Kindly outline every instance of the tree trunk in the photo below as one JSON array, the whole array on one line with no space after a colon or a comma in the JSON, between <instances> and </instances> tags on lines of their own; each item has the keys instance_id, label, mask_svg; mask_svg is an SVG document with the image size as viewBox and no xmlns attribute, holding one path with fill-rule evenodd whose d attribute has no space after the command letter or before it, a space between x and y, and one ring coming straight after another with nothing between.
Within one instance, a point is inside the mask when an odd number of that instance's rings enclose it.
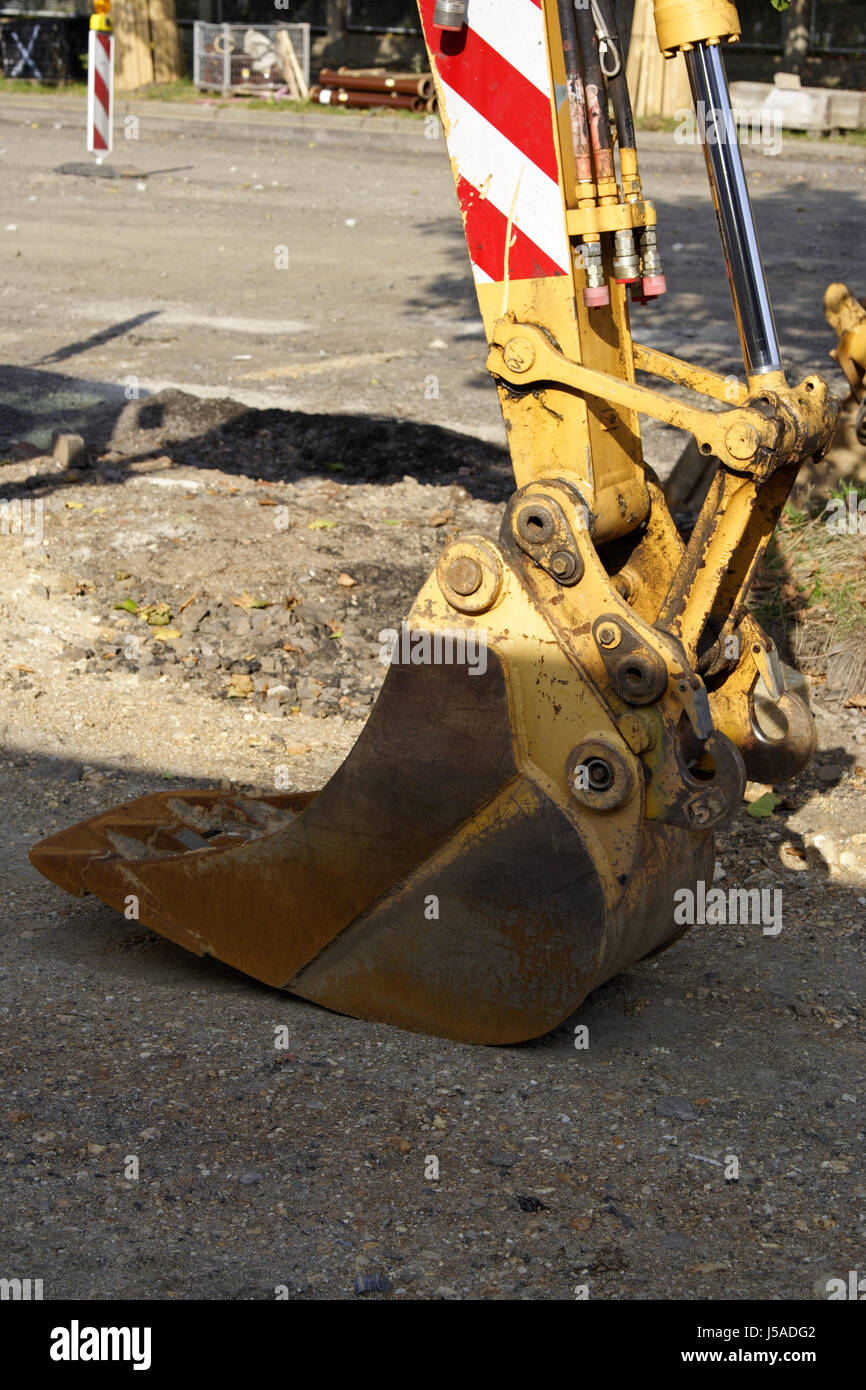
<instances>
[{"instance_id":1,"label":"tree trunk","mask_svg":"<svg viewBox=\"0 0 866 1390\"><path fill-rule=\"evenodd\" d=\"M811 5L810 0L791 0L789 7L782 13L782 25L784 64L785 69L798 73L802 70L809 48Z\"/></svg>"},{"instance_id":2,"label":"tree trunk","mask_svg":"<svg viewBox=\"0 0 866 1390\"><path fill-rule=\"evenodd\" d=\"M348 34L348 0L327 0L327 35L330 42L345 40Z\"/></svg>"}]
</instances>

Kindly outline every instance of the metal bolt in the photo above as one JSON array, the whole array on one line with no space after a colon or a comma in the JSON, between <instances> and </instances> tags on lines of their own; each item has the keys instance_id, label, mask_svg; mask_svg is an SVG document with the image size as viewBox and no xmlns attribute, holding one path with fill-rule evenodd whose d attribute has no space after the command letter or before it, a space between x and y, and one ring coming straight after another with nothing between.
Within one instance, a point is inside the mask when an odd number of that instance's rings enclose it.
<instances>
[{"instance_id":1,"label":"metal bolt","mask_svg":"<svg viewBox=\"0 0 866 1390\"><path fill-rule=\"evenodd\" d=\"M747 461L753 458L758 449L760 441L757 431L751 424L745 423L731 425L725 436L725 445L730 455L734 458L741 461Z\"/></svg>"},{"instance_id":2,"label":"metal bolt","mask_svg":"<svg viewBox=\"0 0 866 1390\"><path fill-rule=\"evenodd\" d=\"M552 538L555 530L555 522L552 513L544 506L533 501L523 507L517 516L516 527L519 535L527 542L534 545L546 543Z\"/></svg>"},{"instance_id":3,"label":"metal bolt","mask_svg":"<svg viewBox=\"0 0 866 1390\"><path fill-rule=\"evenodd\" d=\"M591 758L584 764L587 774L590 789L596 791L604 791L611 787L614 781L614 773L609 763L600 758Z\"/></svg>"},{"instance_id":4,"label":"metal bolt","mask_svg":"<svg viewBox=\"0 0 866 1390\"><path fill-rule=\"evenodd\" d=\"M600 626L597 631L597 640L600 645L605 648L615 648L619 643L621 639L621 631L614 623L607 623Z\"/></svg>"},{"instance_id":5,"label":"metal bolt","mask_svg":"<svg viewBox=\"0 0 866 1390\"><path fill-rule=\"evenodd\" d=\"M447 582L454 591L464 597L474 593L480 588L483 578L483 573L480 563L468 556L463 556L454 560L450 565L447 572Z\"/></svg>"},{"instance_id":6,"label":"metal bolt","mask_svg":"<svg viewBox=\"0 0 866 1390\"><path fill-rule=\"evenodd\" d=\"M727 809L727 804L723 795L718 791L710 790L691 802L688 809L692 820L697 825L705 825L712 820L718 819Z\"/></svg>"},{"instance_id":7,"label":"metal bolt","mask_svg":"<svg viewBox=\"0 0 866 1390\"><path fill-rule=\"evenodd\" d=\"M573 577L576 569L576 561L574 555L567 551L562 550L555 553L551 558L550 567L555 576L562 580L567 580Z\"/></svg>"},{"instance_id":8,"label":"metal bolt","mask_svg":"<svg viewBox=\"0 0 866 1390\"><path fill-rule=\"evenodd\" d=\"M507 367L516 373L522 373L528 371L534 363L536 354L533 345L528 339L521 337L516 337L509 340L503 351L503 358Z\"/></svg>"}]
</instances>

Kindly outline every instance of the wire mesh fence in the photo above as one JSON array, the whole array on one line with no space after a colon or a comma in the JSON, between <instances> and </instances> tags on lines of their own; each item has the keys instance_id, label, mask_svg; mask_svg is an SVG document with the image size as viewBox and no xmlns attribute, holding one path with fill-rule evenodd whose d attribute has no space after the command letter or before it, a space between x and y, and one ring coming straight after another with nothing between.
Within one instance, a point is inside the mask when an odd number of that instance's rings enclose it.
<instances>
[{"instance_id":1,"label":"wire mesh fence","mask_svg":"<svg viewBox=\"0 0 866 1390\"><path fill-rule=\"evenodd\" d=\"M3 73L7 79L17 80L24 79L45 84L63 83L80 74L80 70L74 45L72 28L64 19L24 17L6 20L0 24L0 50Z\"/></svg>"},{"instance_id":2,"label":"wire mesh fence","mask_svg":"<svg viewBox=\"0 0 866 1390\"><path fill-rule=\"evenodd\" d=\"M193 83L200 88L232 92L275 91L286 85L286 75L276 36L281 30L287 35L308 84L310 76L310 26L306 24L260 25L215 24L199 21L194 23Z\"/></svg>"}]
</instances>

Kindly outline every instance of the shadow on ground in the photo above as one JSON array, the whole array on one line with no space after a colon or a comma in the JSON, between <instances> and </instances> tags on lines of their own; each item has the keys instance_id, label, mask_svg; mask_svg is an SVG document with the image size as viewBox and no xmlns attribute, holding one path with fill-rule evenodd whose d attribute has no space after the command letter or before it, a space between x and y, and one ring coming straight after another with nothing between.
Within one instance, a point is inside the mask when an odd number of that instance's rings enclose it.
<instances>
[{"instance_id":1,"label":"shadow on ground","mask_svg":"<svg viewBox=\"0 0 866 1390\"><path fill-rule=\"evenodd\" d=\"M472 495L491 500L505 499L514 486L507 450L435 425L367 415L318 414L280 409L255 409L226 398L211 401L171 388L149 398L125 400L123 388L34 369L2 366L0 372L0 447L13 459L39 456L46 447L51 425L61 420L65 429L79 432L87 442L89 463L95 466L93 482L122 482L129 466L160 457L168 464L206 468L260 479L290 482L316 474L344 483L396 483L408 474L423 483L460 482ZM52 477L41 474L5 490L10 496L35 490L47 494L63 483L62 473ZM86 471L75 478L79 484L89 479ZM39 439L39 444L19 443L29 437Z\"/></svg>"}]
</instances>

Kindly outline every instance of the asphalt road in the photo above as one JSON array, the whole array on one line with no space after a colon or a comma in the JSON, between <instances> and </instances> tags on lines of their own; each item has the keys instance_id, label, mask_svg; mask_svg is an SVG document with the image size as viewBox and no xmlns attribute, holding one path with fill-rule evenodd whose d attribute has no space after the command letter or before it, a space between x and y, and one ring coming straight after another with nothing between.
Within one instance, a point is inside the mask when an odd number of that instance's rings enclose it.
<instances>
[{"instance_id":1,"label":"asphalt road","mask_svg":"<svg viewBox=\"0 0 866 1390\"><path fill-rule=\"evenodd\" d=\"M143 792L185 784L274 787L275 768L288 765L294 788L317 787L350 747L377 679L371 636L383 621L399 622L448 529L494 531L502 499L495 452L474 442L437 470L438 425L501 439L444 151L417 129L382 136L368 126L276 125L266 116L232 124L140 106L139 137L117 153L142 176L107 181L54 172L84 158L80 114L64 103L1 102L0 435L44 447L54 427L91 426L106 402L119 411L127 382L332 414L314 466L277 431L219 434L217 406L203 433L188 406L167 405L162 423L186 415L190 447L133 423L80 476L60 475L46 459L7 465L4 486L45 502L45 537L3 538L4 591L0 605L0 734L4 796L0 851L0 1278L42 1278L47 1298L227 1299L616 1299L826 1298L827 1280L864 1267L864 916L862 712L818 706L823 781L810 769L768 820L741 813L718 839L724 883L783 891L784 930L699 924L677 946L608 983L554 1033L521 1048L477 1049L340 1017L257 984L209 959L195 959L91 899L72 900L33 873L26 852L42 835ZM748 155L783 341L795 367L824 366L831 342L819 305L826 281L860 275L864 194L860 153L789 142L778 159ZM699 152L658 136L647 141L646 190L659 199L670 295L640 318L643 340L728 372L738 355ZM245 589L278 604L291 593L318 682L297 683L300 712L225 687L259 632L234 601ZM131 663L122 655L128 633L151 638L114 604L129 593L168 603L183 628L196 594L214 613L183 649L190 662L220 657L201 680L172 651ZM367 415L422 423L424 434L370 431L383 469L366 473L353 443ZM681 444L671 431L647 433L648 458L667 467ZM281 633L274 627L261 652L285 665ZM279 533L264 499L284 506L292 526ZM333 616L345 627L346 649L324 635ZM322 719L317 686L333 697Z\"/></svg>"},{"instance_id":2,"label":"asphalt road","mask_svg":"<svg viewBox=\"0 0 866 1390\"><path fill-rule=\"evenodd\" d=\"M444 145L427 122L322 117L298 123L265 113L219 114L212 107L167 107L145 101L118 108L112 168L138 170L142 177L107 179L56 173L63 166L87 164L80 103L6 98L0 108L0 155L4 176L0 230L0 358L26 375L13 377L15 401L0 395L0 409L21 405L29 383L39 392L17 421L22 436L40 441L61 410L73 425L86 399L117 395L134 382L142 393L175 384L202 395L231 396L246 402L419 420L503 441L497 402L484 367L484 344ZM747 160L784 351L794 370L825 366L831 342L821 308L822 291L832 279L858 279L866 158L858 147L813 145L789 137L776 157L749 148ZM635 337L726 372L742 368L700 149L656 132L643 138L644 191L659 204L660 238L669 285L667 299L635 312ZM666 469L679 451L680 435L650 425L646 445L648 461Z\"/></svg>"}]
</instances>

